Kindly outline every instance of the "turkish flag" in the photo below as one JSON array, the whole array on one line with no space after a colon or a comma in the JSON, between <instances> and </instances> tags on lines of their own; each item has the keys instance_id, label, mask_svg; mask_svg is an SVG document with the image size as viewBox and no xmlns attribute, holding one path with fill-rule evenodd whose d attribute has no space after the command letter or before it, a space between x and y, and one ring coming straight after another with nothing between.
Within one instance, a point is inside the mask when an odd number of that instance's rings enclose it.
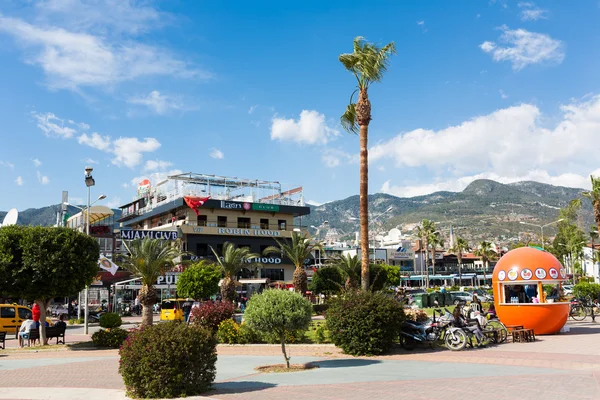
<instances>
[{"instance_id":1,"label":"turkish flag","mask_svg":"<svg viewBox=\"0 0 600 400\"><path fill-rule=\"evenodd\" d=\"M200 213L198 209L199 208L204 205L206 201L210 198L210 196L206 197L188 196L184 196L184 199L187 205L192 209L193 209L196 214L197 215L201 214Z\"/></svg>"}]
</instances>

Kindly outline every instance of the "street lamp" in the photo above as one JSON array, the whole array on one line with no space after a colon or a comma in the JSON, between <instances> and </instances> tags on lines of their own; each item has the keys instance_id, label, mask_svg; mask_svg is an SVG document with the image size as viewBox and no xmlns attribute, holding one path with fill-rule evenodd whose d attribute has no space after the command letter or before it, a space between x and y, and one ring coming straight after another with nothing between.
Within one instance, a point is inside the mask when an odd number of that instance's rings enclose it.
<instances>
[{"instance_id":1,"label":"street lamp","mask_svg":"<svg viewBox=\"0 0 600 400\"><path fill-rule=\"evenodd\" d=\"M88 197L86 213L86 234L89 235L90 222L89 218L91 203L91 187L95 185L95 181L91 174L94 168L87 166L89 167L85 167L85 183L88 189ZM85 290L84 299L84 334L87 335L89 331L88 328L88 317L89 309L88 302L89 290L89 286L86 286ZM100 200L106 196L102 195L96 201Z\"/></svg>"},{"instance_id":2,"label":"street lamp","mask_svg":"<svg viewBox=\"0 0 600 400\"><path fill-rule=\"evenodd\" d=\"M564 218L561 218L561 219L548 223L544 225L538 225L522 221L519 221L520 224L528 225L540 228L541 230L541 235L542 249L546 250L545 249L544 240L543 228L558 223L564 220Z\"/></svg>"}]
</instances>

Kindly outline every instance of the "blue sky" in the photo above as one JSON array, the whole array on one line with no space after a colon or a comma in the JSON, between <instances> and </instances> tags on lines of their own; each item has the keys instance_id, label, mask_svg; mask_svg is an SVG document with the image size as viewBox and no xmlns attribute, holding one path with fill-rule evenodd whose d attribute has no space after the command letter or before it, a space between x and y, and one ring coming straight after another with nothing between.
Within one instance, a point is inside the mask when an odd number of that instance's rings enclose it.
<instances>
[{"instance_id":1,"label":"blue sky","mask_svg":"<svg viewBox=\"0 0 600 400\"><path fill-rule=\"evenodd\" d=\"M154 182L169 173L190 172L279 181L287 188L303 185L305 200L320 203L358 194L358 137L345 133L337 123L356 84L337 59L339 54L352 51L352 39L359 35L379 44L394 41L398 50L382 83L372 86L373 120L370 127L370 191L410 196L441 190L461 190L477 177L507 182L530 180L575 187L587 187L590 173L600 174L597 158L597 133L600 129L600 84L597 77L600 54L599 2L595 1L561 2L485 1L256 1L252 2L77 0L9 1L0 3L0 189L0 209L39 207L60 202L61 192L68 189L72 203L83 203L86 195L83 167L92 165L96 182L93 195L106 194L105 204L115 207L132 199L138 181L147 176Z\"/></svg>"}]
</instances>

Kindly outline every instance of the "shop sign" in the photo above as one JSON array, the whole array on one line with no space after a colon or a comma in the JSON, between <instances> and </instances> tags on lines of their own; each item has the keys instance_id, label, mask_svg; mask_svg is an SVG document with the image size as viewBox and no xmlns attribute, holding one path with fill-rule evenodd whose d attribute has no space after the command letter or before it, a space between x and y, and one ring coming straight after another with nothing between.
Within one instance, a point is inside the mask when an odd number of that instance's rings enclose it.
<instances>
[{"instance_id":1,"label":"shop sign","mask_svg":"<svg viewBox=\"0 0 600 400\"><path fill-rule=\"evenodd\" d=\"M259 257L261 258L256 258L248 260L246 260L246 263L251 264L251 263L272 264L280 264L282 263L282 259L277 257ZM203 257L195 255L191 255L189 259L193 262L196 262L205 259L213 259L211 258ZM222 259L223 261L223 257L219 257Z\"/></svg>"},{"instance_id":2,"label":"shop sign","mask_svg":"<svg viewBox=\"0 0 600 400\"><path fill-rule=\"evenodd\" d=\"M396 250L393 250L389 251L388 257L389 259L398 260L404 260L413 259L415 255L413 252L409 252L405 249L401 247Z\"/></svg>"},{"instance_id":3,"label":"shop sign","mask_svg":"<svg viewBox=\"0 0 600 400\"><path fill-rule=\"evenodd\" d=\"M225 228L218 228L218 234L229 235L253 236L265 236L276 237L281 236L281 231L272 230L252 229Z\"/></svg>"},{"instance_id":4,"label":"shop sign","mask_svg":"<svg viewBox=\"0 0 600 400\"><path fill-rule=\"evenodd\" d=\"M153 239L172 240L177 240L178 236L177 231L162 231L140 230L121 230L121 238L124 240L129 240L149 238Z\"/></svg>"},{"instance_id":5,"label":"shop sign","mask_svg":"<svg viewBox=\"0 0 600 400\"><path fill-rule=\"evenodd\" d=\"M243 207L243 203L234 202L222 201L224 200L220 201L220 208L227 209L237 209L241 210Z\"/></svg>"},{"instance_id":6,"label":"shop sign","mask_svg":"<svg viewBox=\"0 0 600 400\"><path fill-rule=\"evenodd\" d=\"M258 203L253 203L252 206L252 210L259 211L278 212L280 208L279 209L279 205L266 204Z\"/></svg>"},{"instance_id":7,"label":"shop sign","mask_svg":"<svg viewBox=\"0 0 600 400\"><path fill-rule=\"evenodd\" d=\"M163 284L172 285L177 284L179 274L171 274L169 275L161 276L157 278L156 284L159 285Z\"/></svg>"}]
</instances>

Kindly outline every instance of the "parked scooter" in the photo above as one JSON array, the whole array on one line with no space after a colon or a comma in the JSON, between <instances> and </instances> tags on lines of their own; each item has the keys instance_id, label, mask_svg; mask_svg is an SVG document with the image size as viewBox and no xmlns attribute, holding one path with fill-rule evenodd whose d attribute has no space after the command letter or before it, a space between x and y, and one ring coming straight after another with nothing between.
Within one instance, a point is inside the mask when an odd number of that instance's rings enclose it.
<instances>
[{"instance_id":1,"label":"parked scooter","mask_svg":"<svg viewBox=\"0 0 600 400\"><path fill-rule=\"evenodd\" d=\"M418 343L426 343L432 345L437 342L444 343L448 349L455 351L461 350L467 345L467 334L461 329L453 326L453 318L451 314L446 312L445 316L442 310L436 309L433 313L433 318L429 319L423 323L407 320L403 322L400 333L400 340L401 344L405 349L410 350L414 349ZM439 313L439 318L436 319L436 313Z\"/></svg>"},{"instance_id":2,"label":"parked scooter","mask_svg":"<svg viewBox=\"0 0 600 400\"><path fill-rule=\"evenodd\" d=\"M101 316L107 312L105 311L98 311L92 312L90 311L88 315L88 322L91 323L98 323L100 319Z\"/></svg>"}]
</instances>

